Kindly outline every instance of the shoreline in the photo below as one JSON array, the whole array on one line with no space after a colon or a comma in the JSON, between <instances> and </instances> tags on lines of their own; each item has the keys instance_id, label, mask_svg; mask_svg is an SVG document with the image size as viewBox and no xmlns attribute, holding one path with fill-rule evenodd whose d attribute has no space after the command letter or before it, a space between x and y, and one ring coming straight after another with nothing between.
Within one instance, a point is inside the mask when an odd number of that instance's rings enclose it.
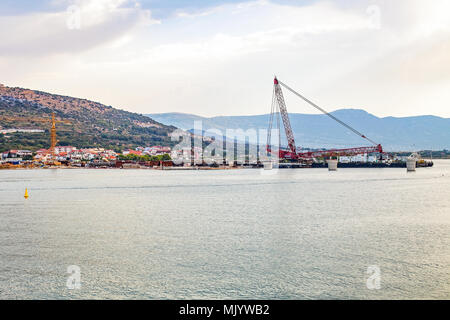
<instances>
[{"instance_id":1,"label":"shoreline","mask_svg":"<svg viewBox=\"0 0 450 320\"><path fill-rule=\"evenodd\" d=\"M227 166L223 167L203 167L199 166L195 167L163 167L165 168L157 167L113 167L115 166L107 167L98 167L58 166L49 166L47 167L0 167L0 171L5 170L18 170L22 171L27 170L99 170L146 170L169 171L189 171L234 170L254 169L259 170L264 170L264 166L237 166L233 167ZM338 169L399 169L406 168L406 163L402 164L394 164L390 165L386 164L360 164L338 163ZM317 164L310 166L304 167L291 164L287 164L278 168L272 168L281 170L292 169L328 169L328 166L324 164ZM431 164L423 165L418 165L416 169L422 169L434 167L435 163L431 161ZM437 159L440 161L450 161L450 159Z\"/></svg>"}]
</instances>

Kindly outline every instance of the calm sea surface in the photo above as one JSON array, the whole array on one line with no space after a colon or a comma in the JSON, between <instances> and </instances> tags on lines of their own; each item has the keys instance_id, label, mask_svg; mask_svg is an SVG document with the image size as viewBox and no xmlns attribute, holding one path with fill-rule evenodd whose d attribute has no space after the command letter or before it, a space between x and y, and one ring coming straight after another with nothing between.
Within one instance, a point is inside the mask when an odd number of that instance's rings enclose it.
<instances>
[{"instance_id":1,"label":"calm sea surface","mask_svg":"<svg viewBox=\"0 0 450 320\"><path fill-rule=\"evenodd\" d=\"M99 299L103 298L138 299L378 299L438 298L450 299L450 161L436 161L434 168L420 169L415 173L406 173L406 169L341 169L334 174L322 169L282 170L278 174L253 170L207 171L101 170L56 170L0 171L0 299ZM69 290L66 285L68 277L67 268L74 265L81 269L81 289ZM370 265L380 269L380 290L368 290L366 282ZM30 199L23 199L25 187L29 189Z\"/></svg>"}]
</instances>

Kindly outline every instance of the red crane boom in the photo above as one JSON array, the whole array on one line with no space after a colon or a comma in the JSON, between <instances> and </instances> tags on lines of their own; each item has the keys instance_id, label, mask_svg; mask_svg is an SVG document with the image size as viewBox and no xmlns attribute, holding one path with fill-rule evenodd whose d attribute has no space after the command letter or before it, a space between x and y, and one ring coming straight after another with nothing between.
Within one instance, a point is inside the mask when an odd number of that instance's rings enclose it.
<instances>
[{"instance_id":1,"label":"red crane boom","mask_svg":"<svg viewBox=\"0 0 450 320\"><path fill-rule=\"evenodd\" d=\"M285 130L289 148L293 154L296 154L296 146L294 137L289 118L284 98L282 90L279 82L276 77L274 80L274 90L280 112Z\"/></svg>"},{"instance_id":2,"label":"red crane boom","mask_svg":"<svg viewBox=\"0 0 450 320\"><path fill-rule=\"evenodd\" d=\"M320 157L343 156L349 156L361 154L378 152L383 154L383 149L381 145L368 138L368 137L323 109L279 80L275 76L274 83L274 96L272 103L277 104L276 109L272 104L272 112L270 118L267 146L267 151L271 153L271 134L273 118L273 114L277 109L281 115L288 143L289 150L280 150L279 153L280 158L285 159L299 160L300 159L310 159ZM309 104L351 131L374 145L375 146L343 149L336 149L302 153L298 153L285 102L281 86L284 87Z\"/></svg>"}]
</instances>

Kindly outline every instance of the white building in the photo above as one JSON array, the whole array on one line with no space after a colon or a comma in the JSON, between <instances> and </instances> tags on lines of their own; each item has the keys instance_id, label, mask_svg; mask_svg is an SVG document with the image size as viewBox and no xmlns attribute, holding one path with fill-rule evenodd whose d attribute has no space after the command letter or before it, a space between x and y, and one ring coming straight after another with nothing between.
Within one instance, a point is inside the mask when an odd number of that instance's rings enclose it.
<instances>
[{"instance_id":1,"label":"white building","mask_svg":"<svg viewBox=\"0 0 450 320\"><path fill-rule=\"evenodd\" d=\"M55 152L56 154L63 153L70 153L76 150L77 150L77 148L72 146L56 146L55 148Z\"/></svg>"}]
</instances>

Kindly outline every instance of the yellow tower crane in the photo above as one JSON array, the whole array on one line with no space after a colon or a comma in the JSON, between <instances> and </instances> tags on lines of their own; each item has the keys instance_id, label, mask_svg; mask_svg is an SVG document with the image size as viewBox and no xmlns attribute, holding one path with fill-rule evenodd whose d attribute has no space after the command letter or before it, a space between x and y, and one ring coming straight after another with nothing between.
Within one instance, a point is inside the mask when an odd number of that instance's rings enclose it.
<instances>
[{"instance_id":1,"label":"yellow tower crane","mask_svg":"<svg viewBox=\"0 0 450 320\"><path fill-rule=\"evenodd\" d=\"M56 123L69 124L73 124L69 121L65 120L56 120L55 115L55 113L52 113L52 117L50 118L40 118L28 117L30 118L10 117L0 116L0 120L11 121L22 121L38 122L51 123L50 134L50 151L54 156L55 152L55 148L58 142L56 132Z\"/></svg>"}]
</instances>

